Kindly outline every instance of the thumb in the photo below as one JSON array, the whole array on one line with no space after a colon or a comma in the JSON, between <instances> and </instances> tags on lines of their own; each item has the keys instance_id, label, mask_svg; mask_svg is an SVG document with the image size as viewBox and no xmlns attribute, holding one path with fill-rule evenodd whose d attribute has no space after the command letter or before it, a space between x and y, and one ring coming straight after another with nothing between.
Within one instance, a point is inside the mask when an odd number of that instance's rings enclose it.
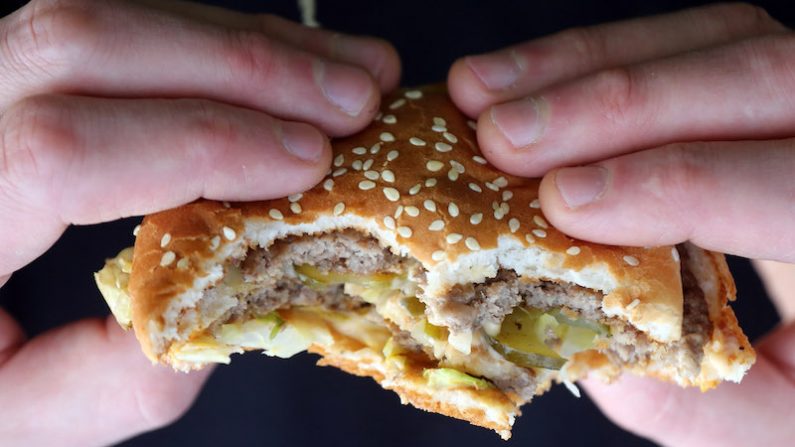
<instances>
[{"instance_id":1,"label":"thumb","mask_svg":"<svg viewBox=\"0 0 795 447\"><path fill-rule=\"evenodd\" d=\"M775 331L759 344L757 362L740 384L724 383L714 390L703 393L695 389L684 389L675 385L648 378L624 375L611 386L589 378L581 382L588 394L609 418L623 428L664 445L701 446L789 446L795 437L795 426L792 422L792 409L795 402L795 324L791 324Z\"/></svg>"}]
</instances>

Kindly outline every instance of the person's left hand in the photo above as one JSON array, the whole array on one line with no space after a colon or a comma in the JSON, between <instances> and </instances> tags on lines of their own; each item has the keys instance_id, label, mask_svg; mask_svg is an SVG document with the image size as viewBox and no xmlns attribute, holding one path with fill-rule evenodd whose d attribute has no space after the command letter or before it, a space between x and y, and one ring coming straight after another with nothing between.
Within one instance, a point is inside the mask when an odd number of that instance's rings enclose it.
<instances>
[{"instance_id":1,"label":"person's left hand","mask_svg":"<svg viewBox=\"0 0 795 447\"><path fill-rule=\"evenodd\" d=\"M652 246L691 241L705 248L756 258L795 263L795 35L758 8L743 4L716 5L648 18L567 31L493 53L459 59L450 71L449 87L452 98L469 116L478 116L478 141L485 156L498 167L519 176L543 177L539 194L544 214L561 231L581 239L617 245ZM795 433L791 418L795 394L795 306L792 294L782 293L787 282L773 277L794 268L781 264L762 272L782 317L782 325L758 342L758 360L741 385L725 384L706 394L649 379L628 376L609 386L585 380L586 390L603 411L622 427L666 445L790 445Z\"/></svg>"}]
</instances>

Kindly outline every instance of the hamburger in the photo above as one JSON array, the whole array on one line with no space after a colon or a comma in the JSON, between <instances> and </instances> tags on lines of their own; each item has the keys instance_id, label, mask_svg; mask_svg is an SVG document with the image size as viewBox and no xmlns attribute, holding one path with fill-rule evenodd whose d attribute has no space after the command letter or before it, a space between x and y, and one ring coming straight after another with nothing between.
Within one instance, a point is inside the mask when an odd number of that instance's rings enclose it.
<instances>
[{"instance_id":1,"label":"hamburger","mask_svg":"<svg viewBox=\"0 0 795 447\"><path fill-rule=\"evenodd\" d=\"M396 392L404 403L490 428L507 440L521 406L559 382L578 393L573 381L590 374L609 381L625 371L708 390L724 380L739 382L756 357L728 304L736 290L723 256L688 244L648 248L607 246L571 238L552 227L543 216L538 199L539 180L510 176L491 166L478 150L473 124L453 106L442 87L401 90L386 99L376 120L359 134L333 141L334 159L326 178L311 190L282 199L244 203L200 201L145 217L136 231L136 244L108 261L94 278L120 325L133 329L147 358L185 372L212 363L229 363L232 355L253 349L283 359L305 350L320 355L318 363L375 379L382 387Z\"/></svg>"}]
</instances>

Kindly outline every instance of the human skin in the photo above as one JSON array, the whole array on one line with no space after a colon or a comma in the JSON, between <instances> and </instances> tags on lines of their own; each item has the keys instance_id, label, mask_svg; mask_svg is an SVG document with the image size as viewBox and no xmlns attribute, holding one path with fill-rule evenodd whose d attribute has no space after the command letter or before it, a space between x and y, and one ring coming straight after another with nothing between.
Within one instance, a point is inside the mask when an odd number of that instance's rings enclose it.
<instances>
[{"instance_id":1,"label":"human skin","mask_svg":"<svg viewBox=\"0 0 795 447\"><path fill-rule=\"evenodd\" d=\"M395 50L383 41L306 28L274 16L242 14L190 3L146 1L35 0L0 22L0 248L0 287L16 271L46 251L69 225L90 224L161 211L202 197L228 201L278 198L310 188L326 173L332 157L327 137L351 134L369 124L377 110L381 94L397 86L401 67ZM111 318L82 320L29 339L10 315L0 308L0 403L0 445L84 446L109 444L172 422L190 405L210 371L182 375L148 363L132 333L123 332Z\"/></svg>"},{"instance_id":2,"label":"human skin","mask_svg":"<svg viewBox=\"0 0 795 447\"><path fill-rule=\"evenodd\" d=\"M610 244L648 246L690 241L705 248L752 258L782 318L782 324L757 343L758 360L740 385L726 383L707 393L628 375L609 386L589 379L582 384L604 413L622 427L665 445L729 446L734 445L791 445L795 432L791 418L795 399L795 299L792 286L795 275L795 104L795 35L759 8L745 4L720 4L658 16L566 31L487 54L465 57L451 67L448 82L452 98L468 115L478 118L478 142L491 163L516 175L543 177L539 198L546 218L563 232L582 239Z\"/></svg>"}]
</instances>

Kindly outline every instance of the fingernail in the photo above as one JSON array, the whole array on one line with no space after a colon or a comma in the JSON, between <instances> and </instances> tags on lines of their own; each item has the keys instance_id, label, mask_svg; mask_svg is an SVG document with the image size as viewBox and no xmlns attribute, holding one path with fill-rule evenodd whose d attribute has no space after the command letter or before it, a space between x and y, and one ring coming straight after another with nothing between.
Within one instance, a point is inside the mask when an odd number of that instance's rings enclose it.
<instances>
[{"instance_id":1,"label":"fingernail","mask_svg":"<svg viewBox=\"0 0 795 447\"><path fill-rule=\"evenodd\" d=\"M549 109L545 100L538 98L527 98L498 105L493 107L490 113L491 119L494 124L516 149L524 148L538 141L544 133L548 119Z\"/></svg>"},{"instance_id":2,"label":"fingernail","mask_svg":"<svg viewBox=\"0 0 795 447\"><path fill-rule=\"evenodd\" d=\"M591 203L599 199L604 193L606 189L608 173L605 168L597 166L586 166L582 167L564 168L558 171L555 176L555 183L564 201L569 208L577 208Z\"/></svg>"},{"instance_id":3,"label":"fingernail","mask_svg":"<svg viewBox=\"0 0 795 447\"><path fill-rule=\"evenodd\" d=\"M292 155L304 161L315 162L320 159L325 149L326 143L325 138L316 130L310 126L305 124L289 122L282 122L281 127L282 140L284 148Z\"/></svg>"},{"instance_id":4,"label":"fingernail","mask_svg":"<svg viewBox=\"0 0 795 447\"><path fill-rule=\"evenodd\" d=\"M468 57L465 62L473 72L489 90L501 90L509 87L516 83L520 76L526 70L526 62L520 55L513 50Z\"/></svg>"},{"instance_id":5,"label":"fingernail","mask_svg":"<svg viewBox=\"0 0 795 447\"><path fill-rule=\"evenodd\" d=\"M328 101L350 116L358 116L368 102L373 92L372 80L363 70L346 65L316 60L314 66L314 75L315 81Z\"/></svg>"}]
</instances>

